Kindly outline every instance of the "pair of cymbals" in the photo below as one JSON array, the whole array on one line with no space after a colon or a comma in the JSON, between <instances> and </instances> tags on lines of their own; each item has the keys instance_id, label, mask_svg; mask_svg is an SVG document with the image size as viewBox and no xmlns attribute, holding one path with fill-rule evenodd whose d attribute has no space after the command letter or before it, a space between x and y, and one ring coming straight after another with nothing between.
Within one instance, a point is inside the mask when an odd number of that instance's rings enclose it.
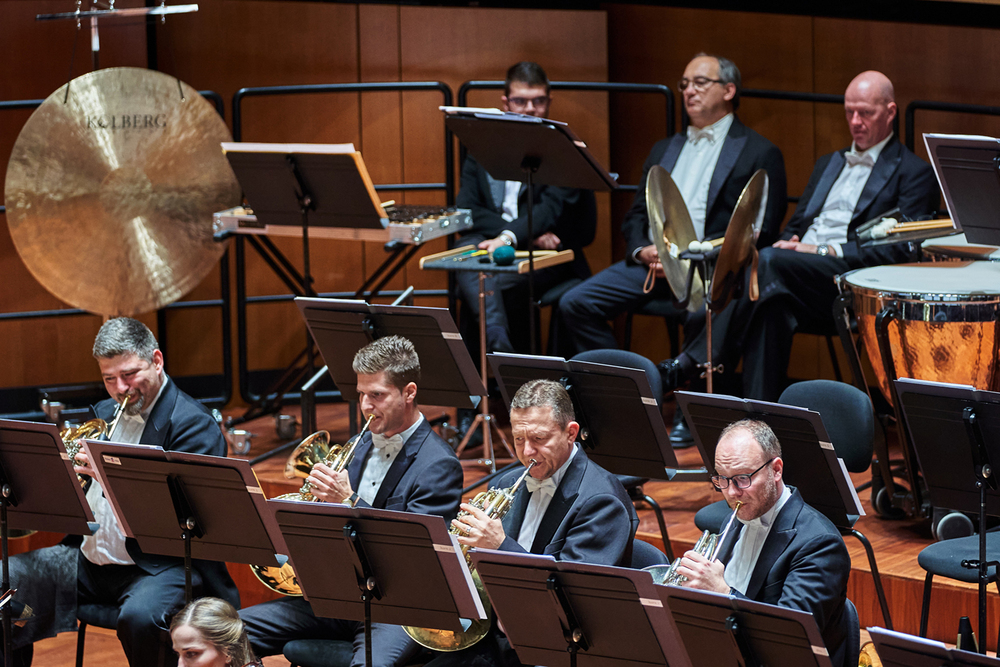
<instances>
[{"instance_id":1,"label":"pair of cymbals","mask_svg":"<svg viewBox=\"0 0 1000 667\"><path fill-rule=\"evenodd\" d=\"M225 251L225 245L213 241L212 214L240 203L240 187L219 146L232 136L213 106L193 88L166 74L137 68L109 68L81 76L50 95L30 117L16 141L8 165L5 187L6 220L16 249L30 272L45 288L66 303L102 315L132 315L155 310L178 299L200 283Z\"/></svg>"},{"instance_id":2,"label":"pair of cymbals","mask_svg":"<svg viewBox=\"0 0 1000 667\"><path fill-rule=\"evenodd\" d=\"M679 254L698 241L687 207L679 190L667 170L655 164L648 172L646 188L646 204L654 241L663 270L676 300L682 300L688 292L688 279L690 260L680 258ZM749 288L751 299L756 300L758 293L756 272L757 258L754 224L764 200L767 183L767 172L761 169L755 172L742 191L727 228L713 275L710 308L717 313L728 304L740 275L748 264L752 265ZM704 286L696 271L692 278L688 310L694 312L704 304Z\"/></svg>"}]
</instances>

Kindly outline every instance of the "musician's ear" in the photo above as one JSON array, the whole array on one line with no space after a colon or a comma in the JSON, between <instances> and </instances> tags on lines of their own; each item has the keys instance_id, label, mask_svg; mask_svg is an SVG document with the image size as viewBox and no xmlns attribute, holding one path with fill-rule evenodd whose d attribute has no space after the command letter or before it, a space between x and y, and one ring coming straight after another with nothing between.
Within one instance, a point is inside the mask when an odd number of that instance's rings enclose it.
<instances>
[{"instance_id":1,"label":"musician's ear","mask_svg":"<svg viewBox=\"0 0 1000 667\"><path fill-rule=\"evenodd\" d=\"M783 469L783 461L780 457L776 457L772 464L772 468L774 475L776 481L780 481L782 477Z\"/></svg>"},{"instance_id":2,"label":"musician's ear","mask_svg":"<svg viewBox=\"0 0 1000 667\"><path fill-rule=\"evenodd\" d=\"M566 431L569 437L570 444L575 442L580 429L580 425L574 421L570 421L567 427Z\"/></svg>"}]
</instances>

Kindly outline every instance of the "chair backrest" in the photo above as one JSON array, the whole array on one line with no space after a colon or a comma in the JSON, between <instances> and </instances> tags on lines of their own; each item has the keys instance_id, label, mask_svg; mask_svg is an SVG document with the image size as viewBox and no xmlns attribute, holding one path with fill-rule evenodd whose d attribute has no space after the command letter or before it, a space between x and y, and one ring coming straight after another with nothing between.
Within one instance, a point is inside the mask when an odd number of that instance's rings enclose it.
<instances>
[{"instance_id":1,"label":"chair backrest","mask_svg":"<svg viewBox=\"0 0 1000 667\"><path fill-rule=\"evenodd\" d=\"M664 564L669 564L667 557L662 551L653 545L638 539L633 539L633 548L630 566L634 569L642 569L650 566Z\"/></svg>"},{"instance_id":2,"label":"chair backrest","mask_svg":"<svg viewBox=\"0 0 1000 667\"><path fill-rule=\"evenodd\" d=\"M577 354L571 360L589 362L643 370L648 378L653 395L656 399L657 405L661 405L663 393L661 376L655 364L649 359L631 351L615 349L596 349Z\"/></svg>"},{"instance_id":3,"label":"chair backrest","mask_svg":"<svg viewBox=\"0 0 1000 667\"><path fill-rule=\"evenodd\" d=\"M838 457L843 458L846 468L851 472L864 472L871 464L875 431L874 412L868 395L849 384L827 380L810 380L791 385L780 396L779 403L807 408L819 412Z\"/></svg>"},{"instance_id":4,"label":"chair backrest","mask_svg":"<svg viewBox=\"0 0 1000 667\"><path fill-rule=\"evenodd\" d=\"M845 599L845 614L847 618L848 630L848 635L845 644L845 650L844 667L853 667L859 664L859 658L861 645L860 640L860 626L858 613L854 604L850 599ZM832 654L835 647L827 647Z\"/></svg>"}]
</instances>

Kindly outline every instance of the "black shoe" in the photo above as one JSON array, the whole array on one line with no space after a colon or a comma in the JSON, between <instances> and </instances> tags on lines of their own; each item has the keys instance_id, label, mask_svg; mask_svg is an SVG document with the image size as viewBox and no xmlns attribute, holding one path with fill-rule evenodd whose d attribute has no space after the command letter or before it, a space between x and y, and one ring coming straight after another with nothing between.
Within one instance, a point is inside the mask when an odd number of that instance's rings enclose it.
<instances>
[{"instance_id":1,"label":"black shoe","mask_svg":"<svg viewBox=\"0 0 1000 667\"><path fill-rule=\"evenodd\" d=\"M685 373L681 363L677 358L662 360L657 366L661 377L662 389L663 395L671 392L683 385L686 380Z\"/></svg>"},{"instance_id":2,"label":"black shoe","mask_svg":"<svg viewBox=\"0 0 1000 667\"><path fill-rule=\"evenodd\" d=\"M693 437L679 406L675 411L673 424L669 434L669 439L674 449L682 449L694 445Z\"/></svg>"}]
</instances>

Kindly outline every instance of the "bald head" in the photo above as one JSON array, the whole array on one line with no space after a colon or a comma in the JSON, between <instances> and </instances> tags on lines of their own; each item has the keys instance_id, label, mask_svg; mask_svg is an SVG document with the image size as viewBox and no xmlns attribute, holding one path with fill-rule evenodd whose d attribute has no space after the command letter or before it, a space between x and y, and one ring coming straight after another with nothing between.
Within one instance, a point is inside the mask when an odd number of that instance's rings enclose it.
<instances>
[{"instance_id":1,"label":"bald head","mask_svg":"<svg viewBox=\"0 0 1000 667\"><path fill-rule=\"evenodd\" d=\"M845 109L847 121L857 150L864 151L886 139L892 133L892 124L897 112L892 82L882 72L866 71L856 76L851 82L845 92Z\"/></svg>"}]
</instances>

